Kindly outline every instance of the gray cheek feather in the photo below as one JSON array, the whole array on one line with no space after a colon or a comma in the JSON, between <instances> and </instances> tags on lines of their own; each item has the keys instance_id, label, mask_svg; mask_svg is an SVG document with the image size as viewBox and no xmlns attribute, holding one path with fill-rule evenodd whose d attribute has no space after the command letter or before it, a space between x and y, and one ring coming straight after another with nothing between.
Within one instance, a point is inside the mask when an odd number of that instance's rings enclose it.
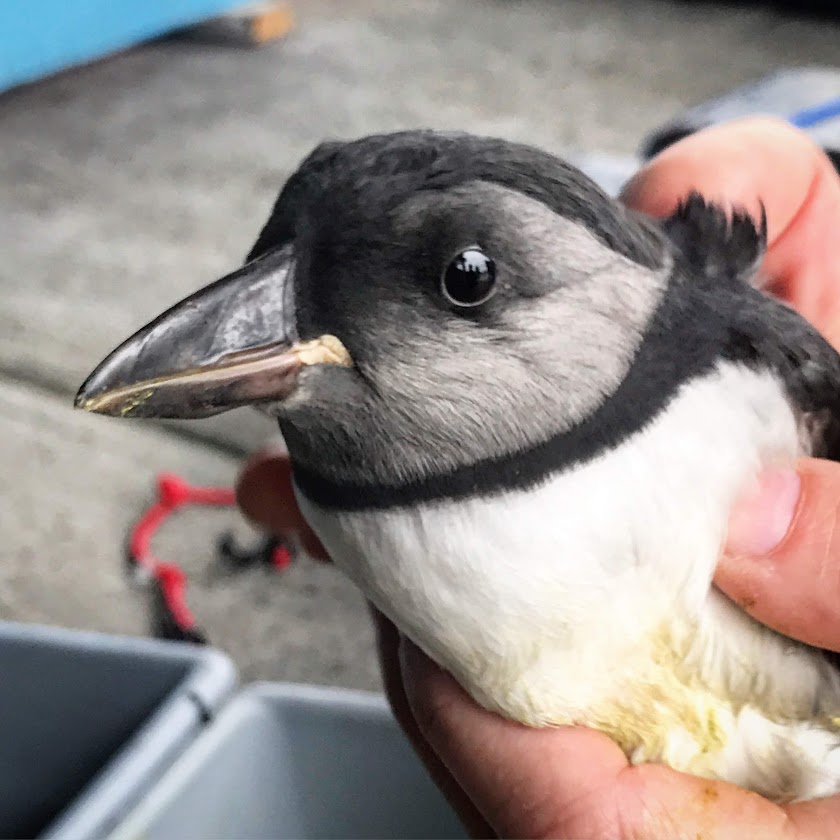
<instances>
[{"instance_id":1,"label":"gray cheek feather","mask_svg":"<svg viewBox=\"0 0 840 840\"><path fill-rule=\"evenodd\" d=\"M663 266L654 272L610 250L584 226L556 214L540 202L498 185L468 185L447 195L448 209L455 216L460 202L487 207L493 207L493 243L499 243L502 282L521 284L503 301L499 326L478 326L469 321L450 319L446 328L434 335L408 332L381 363L376 383L412 416L420 418L435 404L456 410L470 427L461 427L457 449L448 455L467 459L513 451L566 431L592 413L618 386L629 369L655 311L665 293L673 264L663 246ZM453 431L451 419L441 427Z\"/></svg>"},{"instance_id":2,"label":"gray cheek feather","mask_svg":"<svg viewBox=\"0 0 840 840\"><path fill-rule=\"evenodd\" d=\"M655 272L613 252L583 225L561 217L537 201L502 187L482 184L481 206L493 207L494 241L504 256L506 283L521 282L524 288L509 290L496 325L477 324L467 319L450 318L438 324L419 318L399 330L396 324L376 337L386 347L370 370L360 371L371 387L351 388L349 379L335 377L329 406L322 406L320 429L310 430L309 455L299 454L337 480L393 481L434 474L525 449L563 433L591 414L614 392L628 372L655 311L667 289L672 265L663 246L663 266ZM477 186L446 194L452 212L457 214L459 202L468 202L474 217ZM336 400L337 388L348 386L347 400ZM405 212L417 213L417 205Z\"/></svg>"}]
</instances>

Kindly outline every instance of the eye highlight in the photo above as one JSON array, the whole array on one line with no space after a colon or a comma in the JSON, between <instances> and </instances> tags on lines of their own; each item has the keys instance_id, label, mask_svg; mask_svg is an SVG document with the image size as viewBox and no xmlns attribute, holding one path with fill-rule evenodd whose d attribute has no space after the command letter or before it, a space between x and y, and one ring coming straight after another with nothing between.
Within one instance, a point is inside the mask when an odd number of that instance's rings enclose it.
<instances>
[{"instance_id":1,"label":"eye highlight","mask_svg":"<svg viewBox=\"0 0 840 840\"><path fill-rule=\"evenodd\" d=\"M441 290L445 298L452 304L461 308L475 307L484 303L493 295L496 285L496 268L494 260L486 255L479 246L473 245L461 251L450 261L441 278Z\"/></svg>"}]
</instances>

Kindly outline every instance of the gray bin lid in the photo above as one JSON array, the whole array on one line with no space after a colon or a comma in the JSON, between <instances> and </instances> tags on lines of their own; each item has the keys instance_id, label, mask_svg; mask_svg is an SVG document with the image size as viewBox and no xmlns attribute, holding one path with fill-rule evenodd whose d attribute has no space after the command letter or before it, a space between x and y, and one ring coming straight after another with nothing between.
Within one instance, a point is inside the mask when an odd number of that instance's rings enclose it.
<instances>
[{"instance_id":1,"label":"gray bin lid","mask_svg":"<svg viewBox=\"0 0 840 840\"><path fill-rule=\"evenodd\" d=\"M0 623L0 718L4 727L0 745L0 836L66 838L74 840L101 837L119 820L177 755L195 738L211 715L233 689L237 678L230 660L221 653L203 647L11 623Z\"/></svg>"},{"instance_id":2,"label":"gray bin lid","mask_svg":"<svg viewBox=\"0 0 840 840\"><path fill-rule=\"evenodd\" d=\"M110 836L110 840L204 840L208 837L249 838L465 838L464 829L427 774L395 722L383 697L360 692L288 684L255 684L236 696L119 828Z\"/></svg>"}]
</instances>

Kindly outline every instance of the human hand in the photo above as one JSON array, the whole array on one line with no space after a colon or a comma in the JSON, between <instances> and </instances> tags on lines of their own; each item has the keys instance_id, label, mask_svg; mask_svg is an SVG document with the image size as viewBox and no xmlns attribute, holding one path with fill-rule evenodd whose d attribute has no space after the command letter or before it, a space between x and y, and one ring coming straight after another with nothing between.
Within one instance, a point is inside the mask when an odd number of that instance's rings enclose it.
<instances>
[{"instance_id":1,"label":"human hand","mask_svg":"<svg viewBox=\"0 0 840 840\"><path fill-rule=\"evenodd\" d=\"M659 765L630 766L620 749L603 734L583 728L528 729L479 708L446 672L437 667L380 615L374 615L387 694L398 720L431 773L473 835L626 840L757 838L764 840L817 840L840 837L840 797L780 807L733 785L699 779ZM652 215L666 215L692 188L726 205L738 205L757 213L759 199L767 210L769 248L763 267L769 289L787 300L838 346L840 342L840 246L833 235L840 218L840 182L827 158L804 135L775 120L751 119L703 131L671 147L639 173L624 190L625 202ZM766 474L757 492L740 503L732 516L728 548L714 582L760 621L809 643L840 651L840 464L803 458L791 471ZM265 528L281 534L297 531L310 554L327 560L326 552L304 522L294 500L289 463L282 453L264 452L250 461L239 480L238 497L245 514Z\"/></svg>"}]
</instances>

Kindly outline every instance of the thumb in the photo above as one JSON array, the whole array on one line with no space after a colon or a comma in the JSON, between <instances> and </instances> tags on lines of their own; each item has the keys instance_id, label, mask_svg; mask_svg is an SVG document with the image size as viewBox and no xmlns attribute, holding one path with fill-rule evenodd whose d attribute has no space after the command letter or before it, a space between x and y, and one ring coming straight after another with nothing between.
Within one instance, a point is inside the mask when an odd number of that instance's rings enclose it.
<instances>
[{"instance_id":1,"label":"thumb","mask_svg":"<svg viewBox=\"0 0 840 840\"><path fill-rule=\"evenodd\" d=\"M715 584L756 619L782 633L815 646L840 651L840 464L817 459L802 459L794 469L763 473L755 489L741 499L732 514L725 555L717 568Z\"/></svg>"}]
</instances>

